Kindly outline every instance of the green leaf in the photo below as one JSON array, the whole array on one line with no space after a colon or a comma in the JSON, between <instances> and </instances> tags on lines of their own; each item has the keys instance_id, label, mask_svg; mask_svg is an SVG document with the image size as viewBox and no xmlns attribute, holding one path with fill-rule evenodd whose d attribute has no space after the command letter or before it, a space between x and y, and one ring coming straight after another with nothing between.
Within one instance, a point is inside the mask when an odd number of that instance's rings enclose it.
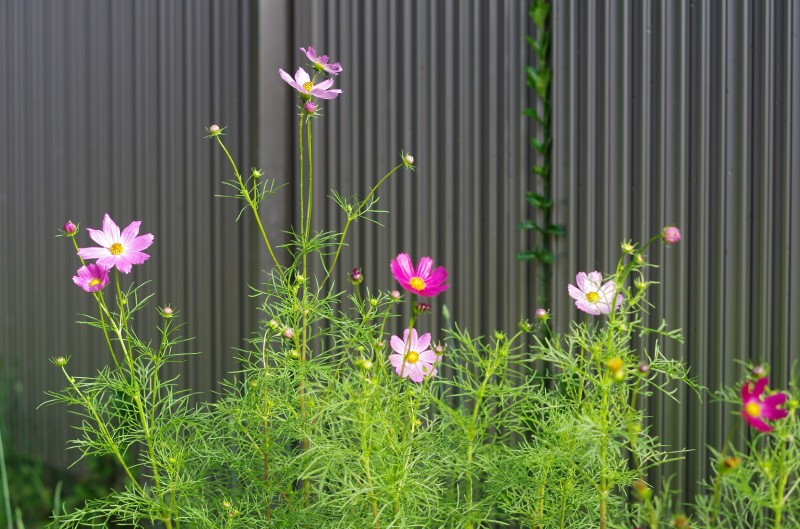
<instances>
[{"instance_id":1,"label":"green leaf","mask_svg":"<svg viewBox=\"0 0 800 529\"><path fill-rule=\"evenodd\" d=\"M516 256L517 260L524 261L529 261L535 259L536 257L533 251L527 251L519 252Z\"/></svg>"},{"instance_id":2,"label":"green leaf","mask_svg":"<svg viewBox=\"0 0 800 529\"><path fill-rule=\"evenodd\" d=\"M550 169L549 165L536 165L533 169L533 173L543 176L549 176L550 173Z\"/></svg>"},{"instance_id":3,"label":"green leaf","mask_svg":"<svg viewBox=\"0 0 800 529\"><path fill-rule=\"evenodd\" d=\"M539 48L538 47L538 43L537 40L530 36L526 36L526 40L530 46L531 46L535 49Z\"/></svg>"},{"instance_id":4,"label":"green leaf","mask_svg":"<svg viewBox=\"0 0 800 529\"><path fill-rule=\"evenodd\" d=\"M536 52L541 62L544 64L548 55L551 40L551 36L550 32L545 32L538 40L534 40L532 44L531 44Z\"/></svg>"},{"instance_id":5,"label":"green leaf","mask_svg":"<svg viewBox=\"0 0 800 529\"><path fill-rule=\"evenodd\" d=\"M547 197L543 195L533 192L529 192L526 194L528 203L540 209L547 209L553 206L553 202L552 198Z\"/></svg>"},{"instance_id":6,"label":"green leaf","mask_svg":"<svg viewBox=\"0 0 800 529\"><path fill-rule=\"evenodd\" d=\"M556 236L566 236L566 226L559 224L550 224L545 231L549 234Z\"/></svg>"},{"instance_id":7,"label":"green leaf","mask_svg":"<svg viewBox=\"0 0 800 529\"><path fill-rule=\"evenodd\" d=\"M536 223L530 220L523 220L525 221L521 221L518 225L518 229L524 229L522 230L532 229L537 231L541 231L541 227Z\"/></svg>"},{"instance_id":8,"label":"green leaf","mask_svg":"<svg viewBox=\"0 0 800 529\"><path fill-rule=\"evenodd\" d=\"M536 26L540 28L544 28L550 13L550 7L549 3L545 0L538 0L534 5L530 11L530 15L533 20Z\"/></svg>"},{"instance_id":9,"label":"green leaf","mask_svg":"<svg viewBox=\"0 0 800 529\"><path fill-rule=\"evenodd\" d=\"M551 70L545 67L537 70L536 75L533 86L537 93L542 99L546 99L550 84L551 80Z\"/></svg>"},{"instance_id":10,"label":"green leaf","mask_svg":"<svg viewBox=\"0 0 800 529\"><path fill-rule=\"evenodd\" d=\"M547 264L551 264L555 261L555 256L553 252L538 245L534 250L535 258L541 262Z\"/></svg>"},{"instance_id":11,"label":"green leaf","mask_svg":"<svg viewBox=\"0 0 800 529\"><path fill-rule=\"evenodd\" d=\"M538 153L544 156L546 156L550 148L552 141L553 140L549 137L544 140L540 141L535 138L531 138L531 144Z\"/></svg>"},{"instance_id":12,"label":"green leaf","mask_svg":"<svg viewBox=\"0 0 800 529\"><path fill-rule=\"evenodd\" d=\"M542 121L538 113L535 109L531 108L527 108L522 111L522 114L528 117L532 117L533 118L538 122Z\"/></svg>"}]
</instances>

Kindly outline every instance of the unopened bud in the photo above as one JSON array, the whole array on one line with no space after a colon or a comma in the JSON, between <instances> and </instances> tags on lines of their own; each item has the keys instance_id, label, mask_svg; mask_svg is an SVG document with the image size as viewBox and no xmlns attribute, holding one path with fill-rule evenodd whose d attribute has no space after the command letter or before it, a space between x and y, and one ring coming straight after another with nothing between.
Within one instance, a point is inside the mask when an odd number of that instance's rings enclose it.
<instances>
[{"instance_id":1,"label":"unopened bud","mask_svg":"<svg viewBox=\"0 0 800 529\"><path fill-rule=\"evenodd\" d=\"M418 314L423 314L428 312L432 309L432 305L431 305L427 303L418 303L414 308L415 313Z\"/></svg>"},{"instance_id":2,"label":"unopened bud","mask_svg":"<svg viewBox=\"0 0 800 529\"><path fill-rule=\"evenodd\" d=\"M376 307L379 305L380 301L378 298L371 298L370 301L371 306Z\"/></svg>"},{"instance_id":3,"label":"unopened bud","mask_svg":"<svg viewBox=\"0 0 800 529\"><path fill-rule=\"evenodd\" d=\"M373 368L373 363L371 360L362 358L355 362L360 367L365 370L369 370Z\"/></svg>"},{"instance_id":4,"label":"unopened bud","mask_svg":"<svg viewBox=\"0 0 800 529\"><path fill-rule=\"evenodd\" d=\"M226 509L231 509L232 505L231 502L230 502L226 500L222 502L222 506Z\"/></svg>"},{"instance_id":5,"label":"unopened bud","mask_svg":"<svg viewBox=\"0 0 800 529\"><path fill-rule=\"evenodd\" d=\"M621 357L615 357L607 362L607 366L610 371L616 371L624 368L624 362Z\"/></svg>"},{"instance_id":6,"label":"unopened bud","mask_svg":"<svg viewBox=\"0 0 800 529\"><path fill-rule=\"evenodd\" d=\"M362 271L359 267L355 267L352 272L348 274L350 280L354 285L358 285L362 283L364 279Z\"/></svg>"},{"instance_id":7,"label":"unopened bud","mask_svg":"<svg viewBox=\"0 0 800 529\"><path fill-rule=\"evenodd\" d=\"M271 319L268 323L268 326L273 330L277 330L279 326L279 324L275 319Z\"/></svg>"},{"instance_id":8,"label":"unopened bud","mask_svg":"<svg viewBox=\"0 0 800 529\"><path fill-rule=\"evenodd\" d=\"M438 355L436 356L441 356L443 355L445 351L445 347L441 344L437 344L434 348L434 352Z\"/></svg>"},{"instance_id":9,"label":"unopened bud","mask_svg":"<svg viewBox=\"0 0 800 529\"><path fill-rule=\"evenodd\" d=\"M675 226L668 226L663 229L662 233L662 237L664 241L667 245L672 245L678 243L682 239L682 235L680 229Z\"/></svg>"},{"instance_id":10,"label":"unopened bud","mask_svg":"<svg viewBox=\"0 0 800 529\"><path fill-rule=\"evenodd\" d=\"M691 529L690 520L686 515L681 514L673 517L673 527L676 529Z\"/></svg>"},{"instance_id":11,"label":"unopened bud","mask_svg":"<svg viewBox=\"0 0 800 529\"><path fill-rule=\"evenodd\" d=\"M295 335L295 333L293 329L289 327L287 327L283 329L282 334L286 339L293 339Z\"/></svg>"},{"instance_id":12,"label":"unopened bud","mask_svg":"<svg viewBox=\"0 0 800 529\"><path fill-rule=\"evenodd\" d=\"M637 498L643 501L647 500L652 496L652 491L647 484L642 479L637 479L634 483L634 487L636 494Z\"/></svg>"},{"instance_id":13,"label":"unopened bud","mask_svg":"<svg viewBox=\"0 0 800 529\"><path fill-rule=\"evenodd\" d=\"M647 288L648 284L646 281L638 280L634 283L636 287L636 288L640 290L643 290Z\"/></svg>"},{"instance_id":14,"label":"unopened bud","mask_svg":"<svg viewBox=\"0 0 800 529\"><path fill-rule=\"evenodd\" d=\"M297 274L295 278L297 283L303 283L305 280L306 279L304 275L302 274Z\"/></svg>"},{"instance_id":15,"label":"unopened bud","mask_svg":"<svg viewBox=\"0 0 800 529\"><path fill-rule=\"evenodd\" d=\"M174 309L170 306L168 305L164 307L160 310L162 317L167 318L172 318L174 315Z\"/></svg>"},{"instance_id":16,"label":"unopened bud","mask_svg":"<svg viewBox=\"0 0 800 529\"><path fill-rule=\"evenodd\" d=\"M393 290L392 292L391 290L390 297L393 299L391 300L397 301L401 299L402 295L398 290Z\"/></svg>"},{"instance_id":17,"label":"unopened bud","mask_svg":"<svg viewBox=\"0 0 800 529\"><path fill-rule=\"evenodd\" d=\"M644 255L640 253L638 253L637 255L636 253L635 259L636 263L641 265L646 263L646 259Z\"/></svg>"},{"instance_id":18,"label":"unopened bud","mask_svg":"<svg viewBox=\"0 0 800 529\"><path fill-rule=\"evenodd\" d=\"M304 109L307 114L311 115L315 114L318 108L316 103L315 102L310 100L311 101L306 102L304 106Z\"/></svg>"},{"instance_id":19,"label":"unopened bud","mask_svg":"<svg viewBox=\"0 0 800 529\"><path fill-rule=\"evenodd\" d=\"M294 349L289 352L289 356L294 359L299 359L302 357L301 356L300 352Z\"/></svg>"},{"instance_id":20,"label":"unopened bud","mask_svg":"<svg viewBox=\"0 0 800 529\"><path fill-rule=\"evenodd\" d=\"M729 456L724 459L721 466L720 470L724 472L726 471L730 471L734 470L740 466L743 460L739 457Z\"/></svg>"},{"instance_id":21,"label":"unopened bud","mask_svg":"<svg viewBox=\"0 0 800 529\"><path fill-rule=\"evenodd\" d=\"M641 374L645 374L649 373L650 369L650 364L645 362L643 363L642 363L638 366L638 370Z\"/></svg>"},{"instance_id":22,"label":"unopened bud","mask_svg":"<svg viewBox=\"0 0 800 529\"><path fill-rule=\"evenodd\" d=\"M413 156L409 153L410 154L406 154L403 158L403 161L405 165L409 166L413 165L415 160Z\"/></svg>"},{"instance_id":23,"label":"unopened bud","mask_svg":"<svg viewBox=\"0 0 800 529\"><path fill-rule=\"evenodd\" d=\"M544 322L548 320L550 317L548 310L547 310L543 308L538 308L535 312L535 316L537 320Z\"/></svg>"},{"instance_id":24,"label":"unopened bud","mask_svg":"<svg viewBox=\"0 0 800 529\"><path fill-rule=\"evenodd\" d=\"M756 365L754 365L751 370L752 374L757 377L761 377L765 376L767 371L765 366L760 364Z\"/></svg>"},{"instance_id":25,"label":"unopened bud","mask_svg":"<svg viewBox=\"0 0 800 529\"><path fill-rule=\"evenodd\" d=\"M261 170L256 168L252 168L251 176L256 179L260 178L265 174Z\"/></svg>"},{"instance_id":26,"label":"unopened bud","mask_svg":"<svg viewBox=\"0 0 800 529\"><path fill-rule=\"evenodd\" d=\"M51 360L53 364L59 367L62 367L67 365L69 361L69 356L57 356L51 359Z\"/></svg>"},{"instance_id":27,"label":"unopened bud","mask_svg":"<svg viewBox=\"0 0 800 529\"><path fill-rule=\"evenodd\" d=\"M626 241L621 244L621 248L623 252L630 255L634 254L635 250L635 245L630 242L631 241Z\"/></svg>"},{"instance_id":28,"label":"unopened bud","mask_svg":"<svg viewBox=\"0 0 800 529\"><path fill-rule=\"evenodd\" d=\"M524 320L519 323L520 329L524 332L531 332L533 328L533 326L528 320Z\"/></svg>"},{"instance_id":29,"label":"unopened bud","mask_svg":"<svg viewBox=\"0 0 800 529\"><path fill-rule=\"evenodd\" d=\"M78 226L77 226L70 220L64 224L63 228L64 234L71 237L76 235L78 231Z\"/></svg>"},{"instance_id":30,"label":"unopened bud","mask_svg":"<svg viewBox=\"0 0 800 529\"><path fill-rule=\"evenodd\" d=\"M208 127L208 131L212 136L216 136L220 135L222 131L220 127L216 124L213 124Z\"/></svg>"}]
</instances>

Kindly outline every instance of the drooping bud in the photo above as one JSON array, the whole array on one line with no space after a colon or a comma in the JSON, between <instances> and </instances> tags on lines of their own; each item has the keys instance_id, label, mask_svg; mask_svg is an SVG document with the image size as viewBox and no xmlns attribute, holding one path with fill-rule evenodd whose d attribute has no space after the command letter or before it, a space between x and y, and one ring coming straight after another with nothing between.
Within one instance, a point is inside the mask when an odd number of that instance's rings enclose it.
<instances>
[{"instance_id":1,"label":"drooping bud","mask_svg":"<svg viewBox=\"0 0 800 529\"><path fill-rule=\"evenodd\" d=\"M70 219L63 225L63 231L66 236L74 237L78 232L78 227Z\"/></svg>"},{"instance_id":2,"label":"drooping bud","mask_svg":"<svg viewBox=\"0 0 800 529\"><path fill-rule=\"evenodd\" d=\"M352 272L348 274L350 280L353 285L358 285L362 283L364 279L362 271L360 267L355 267Z\"/></svg>"},{"instance_id":3,"label":"drooping bud","mask_svg":"<svg viewBox=\"0 0 800 529\"><path fill-rule=\"evenodd\" d=\"M682 234L679 228L675 226L668 226L663 229L662 233L662 237L664 241L667 245L673 245L679 242L682 238Z\"/></svg>"}]
</instances>

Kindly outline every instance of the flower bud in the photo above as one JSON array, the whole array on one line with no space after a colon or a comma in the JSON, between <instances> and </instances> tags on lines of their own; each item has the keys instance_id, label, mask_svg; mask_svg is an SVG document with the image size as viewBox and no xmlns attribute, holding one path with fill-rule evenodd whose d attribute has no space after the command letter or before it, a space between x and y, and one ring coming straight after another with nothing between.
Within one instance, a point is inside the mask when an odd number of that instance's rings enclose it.
<instances>
[{"instance_id":1,"label":"flower bud","mask_svg":"<svg viewBox=\"0 0 800 529\"><path fill-rule=\"evenodd\" d=\"M637 498L642 501L647 501L652 496L652 491L647 484L647 483L640 479L638 479L634 482L633 486L635 490Z\"/></svg>"},{"instance_id":2,"label":"flower bud","mask_svg":"<svg viewBox=\"0 0 800 529\"><path fill-rule=\"evenodd\" d=\"M401 299L402 295L398 290L392 290L390 294L391 299L395 301L399 301Z\"/></svg>"},{"instance_id":3,"label":"flower bud","mask_svg":"<svg viewBox=\"0 0 800 529\"><path fill-rule=\"evenodd\" d=\"M231 502L230 502L226 500L222 502L222 506L226 509L231 509L232 505Z\"/></svg>"},{"instance_id":4,"label":"flower bud","mask_svg":"<svg viewBox=\"0 0 800 529\"><path fill-rule=\"evenodd\" d=\"M765 376L767 372L766 368L764 365L758 364L759 365L754 365L751 370L751 373L755 376L760 378L761 377Z\"/></svg>"},{"instance_id":5,"label":"flower bud","mask_svg":"<svg viewBox=\"0 0 800 529\"><path fill-rule=\"evenodd\" d=\"M673 527L676 529L691 529L690 520L686 515L681 514L673 516Z\"/></svg>"},{"instance_id":6,"label":"flower bud","mask_svg":"<svg viewBox=\"0 0 800 529\"><path fill-rule=\"evenodd\" d=\"M260 178L265 174L261 170L256 168L252 168L251 175L252 177L256 179Z\"/></svg>"},{"instance_id":7,"label":"flower bud","mask_svg":"<svg viewBox=\"0 0 800 529\"><path fill-rule=\"evenodd\" d=\"M649 373L650 369L650 364L646 362L643 362L638 366L638 370L641 374L645 374Z\"/></svg>"},{"instance_id":8,"label":"flower bud","mask_svg":"<svg viewBox=\"0 0 800 529\"><path fill-rule=\"evenodd\" d=\"M682 235L680 229L674 226L668 226L663 229L662 233L662 237L664 241L667 245L673 245L677 243L682 239Z\"/></svg>"},{"instance_id":9,"label":"flower bud","mask_svg":"<svg viewBox=\"0 0 800 529\"><path fill-rule=\"evenodd\" d=\"M371 360L362 358L356 361L356 365L367 371L373 368L373 363Z\"/></svg>"},{"instance_id":10,"label":"flower bud","mask_svg":"<svg viewBox=\"0 0 800 529\"><path fill-rule=\"evenodd\" d=\"M315 114L318 108L316 103L312 100L310 100L305 103L304 108L305 112L310 115L311 115Z\"/></svg>"},{"instance_id":11,"label":"flower bud","mask_svg":"<svg viewBox=\"0 0 800 529\"><path fill-rule=\"evenodd\" d=\"M293 329L289 327L285 327L282 332L283 337L290 340L294 338L295 334L294 330Z\"/></svg>"},{"instance_id":12,"label":"flower bud","mask_svg":"<svg viewBox=\"0 0 800 529\"><path fill-rule=\"evenodd\" d=\"M302 274L297 274L295 278L296 282L301 284L306 281L304 280L306 279L304 275Z\"/></svg>"},{"instance_id":13,"label":"flower bud","mask_svg":"<svg viewBox=\"0 0 800 529\"><path fill-rule=\"evenodd\" d=\"M64 224L63 229L64 234L68 236L73 237L77 234L78 230L78 226L77 226L70 220L69 220Z\"/></svg>"},{"instance_id":14,"label":"flower bud","mask_svg":"<svg viewBox=\"0 0 800 529\"><path fill-rule=\"evenodd\" d=\"M434 352L435 352L437 356L443 356L443 355L445 351L445 347L441 344L437 344L434 348Z\"/></svg>"},{"instance_id":15,"label":"flower bud","mask_svg":"<svg viewBox=\"0 0 800 529\"><path fill-rule=\"evenodd\" d=\"M216 124L212 124L207 129L211 136L218 136L222 133L222 129Z\"/></svg>"},{"instance_id":16,"label":"flower bud","mask_svg":"<svg viewBox=\"0 0 800 529\"><path fill-rule=\"evenodd\" d=\"M637 253L635 257L635 262L638 264L642 265L646 263L646 259L644 255L640 253Z\"/></svg>"},{"instance_id":17,"label":"flower bud","mask_svg":"<svg viewBox=\"0 0 800 529\"><path fill-rule=\"evenodd\" d=\"M360 267L355 267L352 272L348 274L350 280L353 285L358 285L362 283L364 279L362 271Z\"/></svg>"},{"instance_id":18,"label":"flower bud","mask_svg":"<svg viewBox=\"0 0 800 529\"><path fill-rule=\"evenodd\" d=\"M67 356L57 356L53 358L52 357L51 361L53 364L59 367L63 367L67 365L71 357Z\"/></svg>"},{"instance_id":19,"label":"flower bud","mask_svg":"<svg viewBox=\"0 0 800 529\"><path fill-rule=\"evenodd\" d=\"M384 341L382 340L376 340L374 344L374 347L377 349L383 349L385 346L386 345Z\"/></svg>"},{"instance_id":20,"label":"flower bud","mask_svg":"<svg viewBox=\"0 0 800 529\"><path fill-rule=\"evenodd\" d=\"M168 305L160 309L161 316L168 319L173 317L174 315L174 309L170 306Z\"/></svg>"},{"instance_id":21,"label":"flower bud","mask_svg":"<svg viewBox=\"0 0 800 529\"><path fill-rule=\"evenodd\" d=\"M279 324L275 319L271 319L268 323L268 325L272 330L276 330L279 328Z\"/></svg>"},{"instance_id":22,"label":"flower bud","mask_svg":"<svg viewBox=\"0 0 800 529\"><path fill-rule=\"evenodd\" d=\"M294 359L299 359L302 357L301 356L300 352L295 349L294 349L289 352L289 356Z\"/></svg>"},{"instance_id":23,"label":"flower bud","mask_svg":"<svg viewBox=\"0 0 800 529\"><path fill-rule=\"evenodd\" d=\"M409 153L403 157L403 161L405 165L409 166L413 165L415 160L413 156Z\"/></svg>"},{"instance_id":24,"label":"flower bud","mask_svg":"<svg viewBox=\"0 0 800 529\"><path fill-rule=\"evenodd\" d=\"M724 458L719 468L720 472L723 473L729 472L734 470L740 466L743 460L739 457L730 456L725 458Z\"/></svg>"},{"instance_id":25,"label":"flower bud","mask_svg":"<svg viewBox=\"0 0 800 529\"><path fill-rule=\"evenodd\" d=\"M535 312L535 316L537 320L544 322L548 320L550 317L548 310L547 310L543 308L538 308Z\"/></svg>"},{"instance_id":26,"label":"flower bud","mask_svg":"<svg viewBox=\"0 0 800 529\"><path fill-rule=\"evenodd\" d=\"M616 371L624 368L624 362L621 357L615 357L607 362L607 366L610 371Z\"/></svg>"},{"instance_id":27,"label":"flower bud","mask_svg":"<svg viewBox=\"0 0 800 529\"><path fill-rule=\"evenodd\" d=\"M623 252L630 255L634 254L636 249L634 244L631 244L633 243L629 241L625 241L621 244L621 248Z\"/></svg>"},{"instance_id":28,"label":"flower bud","mask_svg":"<svg viewBox=\"0 0 800 529\"><path fill-rule=\"evenodd\" d=\"M420 315L429 312L432 308L431 304L425 303L418 303L414 308L414 313Z\"/></svg>"},{"instance_id":29,"label":"flower bud","mask_svg":"<svg viewBox=\"0 0 800 529\"><path fill-rule=\"evenodd\" d=\"M531 332L533 328L533 326L527 319L525 320L520 321L519 325L520 329L524 332Z\"/></svg>"},{"instance_id":30,"label":"flower bud","mask_svg":"<svg viewBox=\"0 0 800 529\"><path fill-rule=\"evenodd\" d=\"M645 281L641 280L637 280L634 284L635 285L637 289L642 290L646 289L648 285L649 284Z\"/></svg>"}]
</instances>

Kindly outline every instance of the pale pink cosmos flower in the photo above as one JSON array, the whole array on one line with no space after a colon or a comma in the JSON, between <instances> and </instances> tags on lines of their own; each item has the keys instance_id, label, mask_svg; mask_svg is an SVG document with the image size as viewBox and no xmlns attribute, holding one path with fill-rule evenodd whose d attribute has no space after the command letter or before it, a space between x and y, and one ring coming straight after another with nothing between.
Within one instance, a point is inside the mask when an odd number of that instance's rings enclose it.
<instances>
[{"instance_id":1,"label":"pale pink cosmos flower","mask_svg":"<svg viewBox=\"0 0 800 529\"><path fill-rule=\"evenodd\" d=\"M448 289L449 285L445 284L448 278L448 273L446 268L442 266L433 269L434 261L429 257L422 257L416 268L410 256L405 253L400 253L391 263L391 270L396 280L408 291L425 297L433 297Z\"/></svg>"},{"instance_id":2,"label":"pale pink cosmos flower","mask_svg":"<svg viewBox=\"0 0 800 529\"><path fill-rule=\"evenodd\" d=\"M588 274L581 272L577 274L576 278L577 288L571 284L568 287L569 295L575 300L577 308L589 314L594 315L609 314L612 310L612 303L616 296L616 309L620 308L624 297L620 294L616 294L616 285L613 281L609 281L602 285L602 276L598 271L593 271Z\"/></svg>"},{"instance_id":3,"label":"pale pink cosmos flower","mask_svg":"<svg viewBox=\"0 0 800 529\"><path fill-rule=\"evenodd\" d=\"M435 365L437 354L429 348L431 341L431 333L425 333L419 338L416 329L406 329L402 340L397 336L392 336L390 343L394 352L389 358L391 364L402 378L410 378L413 382L420 383L427 377L435 376L437 372Z\"/></svg>"},{"instance_id":4,"label":"pale pink cosmos flower","mask_svg":"<svg viewBox=\"0 0 800 529\"><path fill-rule=\"evenodd\" d=\"M324 71L332 75L337 75L342 72L343 69L339 62L333 63L329 63L330 59L327 55L317 56L317 52L313 47L309 46L307 49L301 47L300 50L304 52L309 60L313 63L314 68L320 71Z\"/></svg>"},{"instance_id":5,"label":"pale pink cosmos flower","mask_svg":"<svg viewBox=\"0 0 800 529\"><path fill-rule=\"evenodd\" d=\"M302 68L299 67L293 79L288 73L279 68L279 74L284 81L301 93L301 96L307 99L313 97L317 97L323 99L334 99L341 93L341 89L330 89L334 82L334 79L328 79L316 84L313 83L308 73Z\"/></svg>"},{"instance_id":6,"label":"pale pink cosmos flower","mask_svg":"<svg viewBox=\"0 0 800 529\"><path fill-rule=\"evenodd\" d=\"M103 289L110 282L109 269L102 265L96 263L92 263L82 267L76 271L76 275L72 278L76 285L80 286L85 291L91 293L97 292Z\"/></svg>"},{"instance_id":7,"label":"pale pink cosmos flower","mask_svg":"<svg viewBox=\"0 0 800 529\"><path fill-rule=\"evenodd\" d=\"M762 398L765 389L769 382L768 377L762 377L755 383L755 387L751 381L746 381L741 390L742 406L741 415L752 426L762 432L769 432L773 430L773 427L764 422L764 419L771 420L776 420L784 418L788 416L788 410L777 408L788 400L788 395L782 392Z\"/></svg>"},{"instance_id":8,"label":"pale pink cosmos flower","mask_svg":"<svg viewBox=\"0 0 800 529\"><path fill-rule=\"evenodd\" d=\"M130 273L133 265L143 264L150 256L142 252L153 244L154 236L150 233L138 236L141 221L135 221L130 224L120 233L120 229L106 212L103 221L103 230L87 228L90 236L101 247L79 248L78 255L84 259L97 259L97 263L109 269L115 267L122 273Z\"/></svg>"}]
</instances>

